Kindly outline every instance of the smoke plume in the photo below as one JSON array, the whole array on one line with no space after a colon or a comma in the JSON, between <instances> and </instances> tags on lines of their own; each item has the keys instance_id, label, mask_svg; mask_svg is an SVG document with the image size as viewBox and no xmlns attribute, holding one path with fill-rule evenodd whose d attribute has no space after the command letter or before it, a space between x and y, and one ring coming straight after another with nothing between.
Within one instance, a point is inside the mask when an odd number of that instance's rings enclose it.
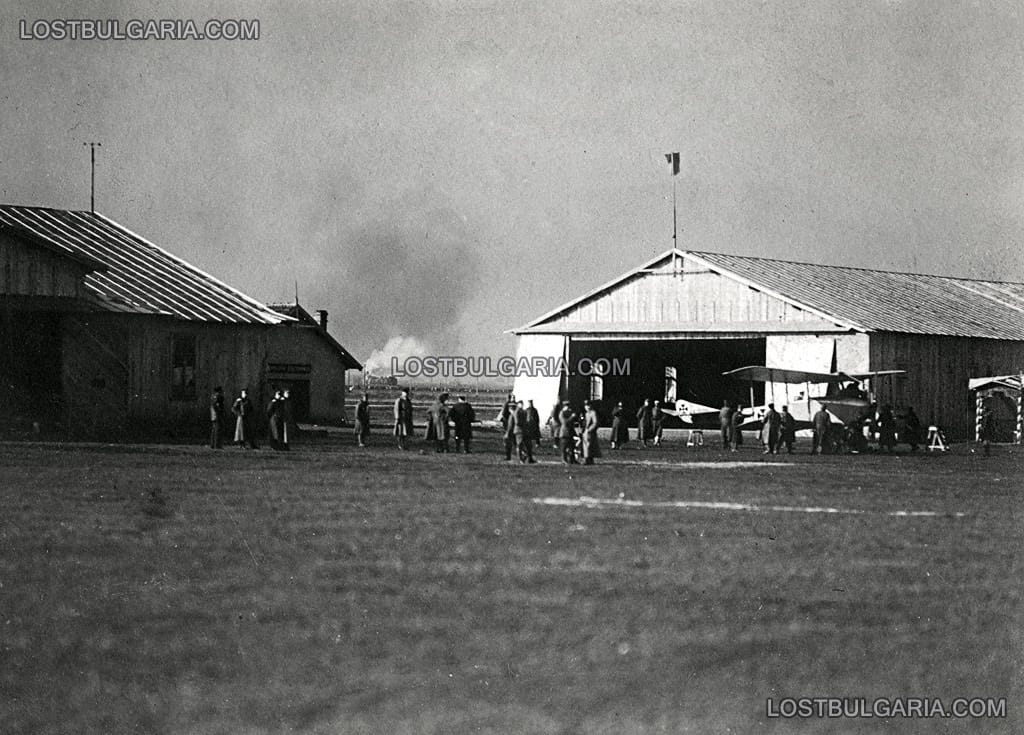
<instances>
[{"instance_id":1,"label":"smoke plume","mask_svg":"<svg viewBox=\"0 0 1024 735\"><path fill-rule=\"evenodd\" d=\"M448 354L457 350L460 342L458 323L471 297L478 289L481 268L479 255L480 245L462 218L449 209L439 208L403 211L399 218L366 222L349 231L330 255L322 275L329 278L331 300L338 304L346 330L355 346L364 354L374 350L373 364L380 368L378 358L384 354L388 368L392 354L399 357L436 351Z\"/></svg>"}]
</instances>

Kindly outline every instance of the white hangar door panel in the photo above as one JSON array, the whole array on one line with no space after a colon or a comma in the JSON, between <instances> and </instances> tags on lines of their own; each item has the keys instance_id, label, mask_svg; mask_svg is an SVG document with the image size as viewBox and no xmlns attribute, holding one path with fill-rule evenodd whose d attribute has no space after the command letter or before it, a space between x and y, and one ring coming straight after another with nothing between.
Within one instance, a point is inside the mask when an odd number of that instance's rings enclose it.
<instances>
[{"instance_id":1,"label":"white hangar door panel","mask_svg":"<svg viewBox=\"0 0 1024 735\"><path fill-rule=\"evenodd\" d=\"M773 335L766 338L765 366L824 373L832 372L832 368L835 357L835 338L831 336L799 335ZM790 405L794 402L806 399L807 386L803 384L770 383L765 386L765 402L775 402L777 411L781 405Z\"/></svg>"},{"instance_id":2,"label":"white hangar door panel","mask_svg":"<svg viewBox=\"0 0 1024 735\"><path fill-rule=\"evenodd\" d=\"M532 400L541 417L542 422L546 419L555 403L559 400L559 394L564 376L555 368L565 364L567 338L561 335L522 335L519 339L517 354L517 365L522 365L524 360L538 367L544 365L549 367L526 374L516 374L513 391L517 400Z\"/></svg>"}]
</instances>

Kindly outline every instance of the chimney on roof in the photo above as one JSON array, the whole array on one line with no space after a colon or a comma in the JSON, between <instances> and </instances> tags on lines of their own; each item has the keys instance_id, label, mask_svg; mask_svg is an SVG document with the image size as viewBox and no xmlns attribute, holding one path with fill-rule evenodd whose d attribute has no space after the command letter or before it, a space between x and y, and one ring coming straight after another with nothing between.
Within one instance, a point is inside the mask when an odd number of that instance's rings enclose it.
<instances>
[{"instance_id":1,"label":"chimney on roof","mask_svg":"<svg viewBox=\"0 0 1024 735\"><path fill-rule=\"evenodd\" d=\"M325 332L327 329L328 315L328 311L322 309L317 311L319 319L319 325Z\"/></svg>"}]
</instances>

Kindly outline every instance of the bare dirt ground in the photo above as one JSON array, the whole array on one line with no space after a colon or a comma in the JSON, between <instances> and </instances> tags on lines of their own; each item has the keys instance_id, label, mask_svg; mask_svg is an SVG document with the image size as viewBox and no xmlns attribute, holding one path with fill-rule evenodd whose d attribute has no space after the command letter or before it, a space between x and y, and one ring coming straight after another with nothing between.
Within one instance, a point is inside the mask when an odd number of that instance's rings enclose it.
<instances>
[{"instance_id":1,"label":"bare dirt ground","mask_svg":"<svg viewBox=\"0 0 1024 735\"><path fill-rule=\"evenodd\" d=\"M382 430L371 448L359 451L346 431L281 453L187 446L0 443L0 723L9 733L473 733L1020 732L1024 726L1022 583L1022 450L1000 447L987 459L961 445L948 455L762 457L753 447L736 454L681 446L608 452L595 467L564 467L548 448L535 466L504 463L494 434L481 435L472 456L398 451ZM820 697L1007 697L1006 719L775 719L766 717L767 698ZM799 512L780 508L826 508L843 512Z\"/></svg>"}]
</instances>

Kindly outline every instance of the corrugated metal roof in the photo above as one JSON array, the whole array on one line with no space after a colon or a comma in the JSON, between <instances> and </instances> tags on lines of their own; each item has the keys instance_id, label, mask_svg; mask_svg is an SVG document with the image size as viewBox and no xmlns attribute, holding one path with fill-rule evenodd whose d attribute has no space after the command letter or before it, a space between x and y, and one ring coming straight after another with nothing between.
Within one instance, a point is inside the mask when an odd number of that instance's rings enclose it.
<instances>
[{"instance_id":1,"label":"corrugated metal roof","mask_svg":"<svg viewBox=\"0 0 1024 735\"><path fill-rule=\"evenodd\" d=\"M772 295L779 297L847 328L865 332L883 332L973 337L1024 341L1024 284L967 279L795 262L707 252L669 250L626 274L546 314L514 331L518 333L544 331L541 327L571 309L605 294L673 257L682 257Z\"/></svg>"},{"instance_id":2,"label":"corrugated metal roof","mask_svg":"<svg viewBox=\"0 0 1024 735\"><path fill-rule=\"evenodd\" d=\"M686 254L727 275L734 275L868 332L888 332L1024 340L1024 284L986 281L784 261L753 257L691 251Z\"/></svg>"},{"instance_id":3,"label":"corrugated metal roof","mask_svg":"<svg viewBox=\"0 0 1024 735\"><path fill-rule=\"evenodd\" d=\"M102 308L118 312L169 316L192 321L277 324L289 319L148 241L99 213L0 204L0 223L49 244L52 250L82 262L102 264L102 268L88 273L84 279L84 286Z\"/></svg>"}]
</instances>

